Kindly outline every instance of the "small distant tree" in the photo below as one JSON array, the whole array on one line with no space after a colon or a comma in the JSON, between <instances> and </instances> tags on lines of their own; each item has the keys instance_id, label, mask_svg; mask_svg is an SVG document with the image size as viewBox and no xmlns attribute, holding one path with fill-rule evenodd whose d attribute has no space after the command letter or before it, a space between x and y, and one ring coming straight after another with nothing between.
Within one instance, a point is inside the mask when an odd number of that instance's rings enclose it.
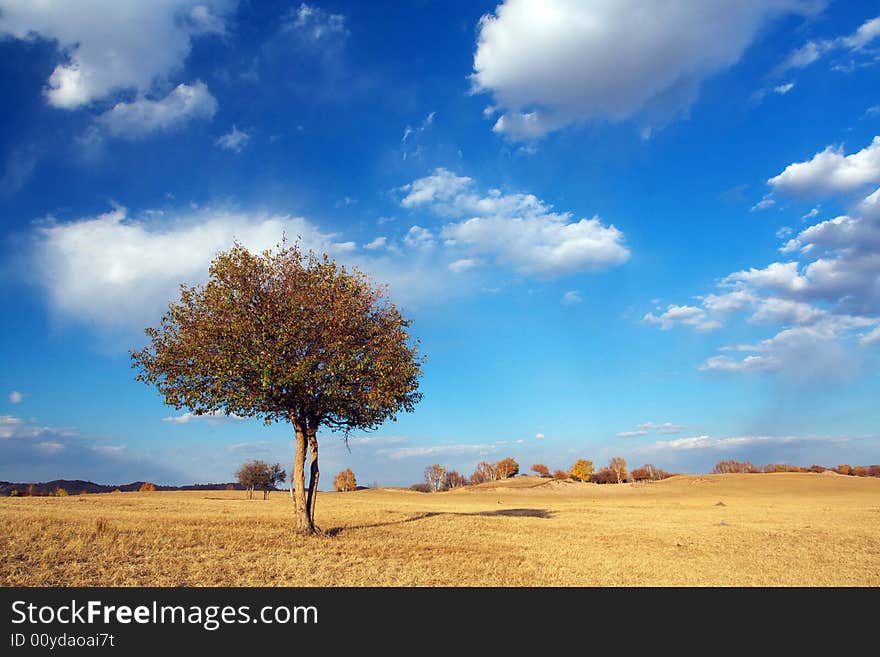
<instances>
[{"instance_id":1,"label":"small distant tree","mask_svg":"<svg viewBox=\"0 0 880 657\"><path fill-rule=\"evenodd\" d=\"M237 481L247 490L247 499L253 499L253 494L255 489L265 486L268 482L269 467L267 463L261 460L251 459L242 464L236 472Z\"/></svg>"},{"instance_id":2,"label":"small distant tree","mask_svg":"<svg viewBox=\"0 0 880 657\"><path fill-rule=\"evenodd\" d=\"M845 475L853 475L853 467L847 464L842 464L837 466L835 470L838 474Z\"/></svg>"},{"instance_id":3,"label":"small distant tree","mask_svg":"<svg viewBox=\"0 0 880 657\"><path fill-rule=\"evenodd\" d=\"M139 492L155 492L156 488L155 484L150 482L143 482L139 489Z\"/></svg>"},{"instance_id":4,"label":"small distant tree","mask_svg":"<svg viewBox=\"0 0 880 657\"><path fill-rule=\"evenodd\" d=\"M451 470L446 473L443 488L447 490L451 490L465 486L468 484L467 478L454 470Z\"/></svg>"},{"instance_id":5,"label":"small distant tree","mask_svg":"<svg viewBox=\"0 0 880 657\"><path fill-rule=\"evenodd\" d=\"M441 464L435 464L426 468L424 472L424 479L431 492L436 492L442 489L447 473L446 469Z\"/></svg>"},{"instance_id":6,"label":"small distant tree","mask_svg":"<svg viewBox=\"0 0 880 657\"><path fill-rule=\"evenodd\" d=\"M874 477L880 477L880 465L872 465L868 466L869 476Z\"/></svg>"},{"instance_id":7,"label":"small distant tree","mask_svg":"<svg viewBox=\"0 0 880 657\"><path fill-rule=\"evenodd\" d=\"M499 461L496 465L496 475L497 479L502 479L514 477L519 473L519 464L512 458L506 458Z\"/></svg>"},{"instance_id":8,"label":"small distant tree","mask_svg":"<svg viewBox=\"0 0 880 657\"><path fill-rule=\"evenodd\" d=\"M263 488L264 500L268 499L269 495L272 490L277 490L277 485L284 483L287 477L287 474L280 464L276 462L267 468L266 477Z\"/></svg>"},{"instance_id":9,"label":"small distant tree","mask_svg":"<svg viewBox=\"0 0 880 657\"><path fill-rule=\"evenodd\" d=\"M531 466L531 471L540 477L545 478L550 477L550 471L547 465L541 464L536 464Z\"/></svg>"},{"instance_id":10,"label":"small distant tree","mask_svg":"<svg viewBox=\"0 0 880 657\"><path fill-rule=\"evenodd\" d=\"M621 457L613 457L609 463L609 468L615 475L617 484L621 483L627 479L627 465L625 459Z\"/></svg>"},{"instance_id":11,"label":"small distant tree","mask_svg":"<svg viewBox=\"0 0 880 657\"><path fill-rule=\"evenodd\" d=\"M57 497L66 497L69 495L67 490L63 488L59 487L54 491L54 495Z\"/></svg>"},{"instance_id":12,"label":"small distant tree","mask_svg":"<svg viewBox=\"0 0 880 657\"><path fill-rule=\"evenodd\" d=\"M494 464L487 462L479 462L471 478L471 482L476 485L497 479L497 470Z\"/></svg>"},{"instance_id":13,"label":"small distant tree","mask_svg":"<svg viewBox=\"0 0 880 657\"><path fill-rule=\"evenodd\" d=\"M356 490L357 485L355 476L353 472L350 468L346 468L346 469L338 473L334 479L334 487L337 492L348 492Z\"/></svg>"},{"instance_id":14,"label":"small distant tree","mask_svg":"<svg viewBox=\"0 0 880 657\"><path fill-rule=\"evenodd\" d=\"M21 495L17 489L12 489L9 494L10 497L17 497Z\"/></svg>"},{"instance_id":15,"label":"small distant tree","mask_svg":"<svg viewBox=\"0 0 880 657\"><path fill-rule=\"evenodd\" d=\"M571 478L583 482L589 482L594 474L594 467L592 462L588 460L579 459L572 467L569 473Z\"/></svg>"},{"instance_id":16,"label":"small distant tree","mask_svg":"<svg viewBox=\"0 0 880 657\"><path fill-rule=\"evenodd\" d=\"M808 469L809 472L816 473L821 473L826 472L827 468L823 466L815 464L812 464Z\"/></svg>"},{"instance_id":17,"label":"small distant tree","mask_svg":"<svg viewBox=\"0 0 880 657\"><path fill-rule=\"evenodd\" d=\"M564 480L568 480L570 478L570 474L564 470L558 469L553 472L553 478L560 481Z\"/></svg>"}]
</instances>

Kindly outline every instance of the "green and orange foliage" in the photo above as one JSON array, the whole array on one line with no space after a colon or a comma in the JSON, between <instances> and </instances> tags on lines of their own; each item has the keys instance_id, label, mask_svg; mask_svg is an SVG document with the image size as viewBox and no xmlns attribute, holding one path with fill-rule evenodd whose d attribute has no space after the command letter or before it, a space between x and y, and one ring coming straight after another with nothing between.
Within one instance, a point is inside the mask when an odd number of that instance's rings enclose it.
<instances>
[{"instance_id":1,"label":"green and orange foliage","mask_svg":"<svg viewBox=\"0 0 880 657\"><path fill-rule=\"evenodd\" d=\"M67 490L63 488L59 487L52 493L56 497L66 497L69 495Z\"/></svg>"},{"instance_id":2,"label":"green and orange foliage","mask_svg":"<svg viewBox=\"0 0 880 657\"><path fill-rule=\"evenodd\" d=\"M346 468L346 469L338 473L334 479L334 489L338 492L347 492L356 490L357 484L355 475L350 468Z\"/></svg>"},{"instance_id":3,"label":"green and orange foliage","mask_svg":"<svg viewBox=\"0 0 880 657\"><path fill-rule=\"evenodd\" d=\"M498 479L496 465L485 461L477 464L474 472L471 477L471 483L475 485L495 480Z\"/></svg>"},{"instance_id":4,"label":"green and orange foliage","mask_svg":"<svg viewBox=\"0 0 880 657\"><path fill-rule=\"evenodd\" d=\"M572 467L569 474L572 479L583 482L589 482L594 474L594 467L592 461L582 459L578 459Z\"/></svg>"},{"instance_id":5,"label":"green and orange foliage","mask_svg":"<svg viewBox=\"0 0 880 657\"><path fill-rule=\"evenodd\" d=\"M617 483L617 474L608 467L605 467L596 472L592 478L592 482L600 484L610 484Z\"/></svg>"},{"instance_id":6,"label":"green and orange foliage","mask_svg":"<svg viewBox=\"0 0 880 657\"><path fill-rule=\"evenodd\" d=\"M411 412L421 397L418 386L423 360L408 331L410 323L389 299L385 288L374 284L366 274L340 266L328 256L302 252L298 245L284 243L275 250L255 255L239 244L215 257L210 266L206 285L181 288L179 301L172 303L158 328L146 328L150 345L131 354L140 381L156 386L170 406L189 409L194 415L221 414L262 418L266 424L291 422L296 436L293 481L296 531L306 534L315 533L314 511L319 479L317 431L322 427L344 432L375 429L401 412ZM305 464L308 450L310 482L305 486Z\"/></svg>"},{"instance_id":7,"label":"green and orange foliage","mask_svg":"<svg viewBox=\"0 0 880 657\"><path fill-rule=\"evenodd\" d=\"M497 479L504 479L516 476L519 472L519 464L512 458L505 458L496 463L495 467Z\"/></svg>"},{"instance_id":8,"label":"green and orange foliage","mask_svg":"<svg viewBox=\"0 0 880 657\"><path fill-rule=\"evenodd\" d=\"M444 490L451 490L465 486L469 483L467 478L454 470L448 470L444 480Z\"/></svg>"},{"instance_id":9,"label":"green and orange foliage","mask_svg":"<svg viewBox=\"0 0 880 657\"><path fill-rule=\"evenodd\" d=\"M658 468L651 464L645 464L643 467L634 469L630 473L630 479L633 481L655 481L665 479L671 476L670 473Z\"/></svg>"},{"instance_id":10,"label":"green and orange foliage","mask_svg":"<svg viewBox=\"0 0 880 657\"><path fill-rule=\"evenodd\" d=\"M10 497L18 497L20 494L18 490L16 489L12 489L9 494Z\"/></svg>"},{"instance_id":11,"label":"green and orange foliage","mask_svg":"<svg viewBox=\"0 0 880 657\"><path fill-rule=\"evenodd\" d=\"M156 491L156 487L154 483L148 482L143 482L139 489L140 492L152 492Z\"/></svg>"},{"instance_id":12,"label":"green and orange foliage","mask_svg":"<svg viewBox=\"0 0 880 657\"><path fill-rule=\"evenodd\" d=\"M833 469L834 471L842 475L853 475L853 469L851 465L846 464L842 464Z\"/></svg>"},{"instance_id":13,"label":"green and orange foliage","mask_svg":"<svg viewBox=\"0 0 880 657\"><path fill-rule=\"evenodd\" d=\"M442 489L444 484L447 473L446 469L441 464L434 464L426 468L424 472L424 480L431 492L436 492Z\"/></svg>"},{"instance_id":14,"label":"green and orange foliage","mask_svg":"<svg viewBox=\"0 0 880 657\"><path fill-rule=\"evenodd\" d=\"M753 463L745 461L744 462L733 460L722 460L715 464L712 473L715 474L727 474L750 473L757 473L761 471Z\"/></svg>"},{"instance_id":15,"label":"green and orange foliage","mask_svg":"<svg viewBox=\"0 0 880 657\"><path fill-rule=\"evenodd\" d=\"M534 464L530 468L537 476L547 478L551 476L548 466L541 464Z\"/></svg>"},{"instance_id":16,"label":"green and orange foliage","mask_svg":"<svg viewBox=\"0 0 880 657\"><path fill-rule=\"evenodd\" d=\"M621 483L627 480L628 475L627 472L627 465L625 459L621 457L614 457L610 460L608 468L615 474L616 479L616 483Z\"/></svg>"},{"instance_id":17,"label":"green and orange foliage","mask_svg":"<svg viewBox=\"0 0 880 657\"><path fill-rule=\"evenodd\" d=\"M570 477L569 473L560 469L558 469L553 472L553 478L557 480L563 481L564 480L568 480Z\"/></svg>"}]
</instances>

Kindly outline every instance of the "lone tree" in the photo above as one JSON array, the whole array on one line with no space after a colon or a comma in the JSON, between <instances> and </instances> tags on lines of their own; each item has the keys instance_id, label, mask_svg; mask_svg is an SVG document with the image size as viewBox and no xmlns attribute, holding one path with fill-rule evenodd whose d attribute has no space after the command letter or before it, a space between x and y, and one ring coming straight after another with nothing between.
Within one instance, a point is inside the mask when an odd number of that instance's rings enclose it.
<instances>
[{"instance_id":1,"label":"lone tree","mask_svg":"<svg viewBox=\"0 0 880 657\"><path fill-rule=\"evenodd\" d=\"M354 491L357 485L355 476L353 472L350 468L348 468L338 473L334 479L334 489L338 492L345 492Z\"/></svg>"},{"instance_id":2,"label":"lone tree","mask_svg":"<svg viewBox=\"0 0 880 657\"><path fill-rule=\"evenodd\" d=\"M363 272L343 268L326 255L304 254L296 244L283 243L275 250L256 255L237 243L228 251L218 254L210 265L208 282L202 286L181 286L179 301L171 303L158 328L145 329L151 344L131 354L140 381L156 386L170 406L189 409L194 415L221 414L262 418L266 424L290 421L296 434L296 450L291 474L297 532L305 534L317 533L314 514L319 475L317 431L322 427L344 432L375 429L402 411L410 412L422 397L417 388L423 361L407 330L410 324L388 298L386 288L374 285ZM308 448L310 464L309 486L306 490L304 470Z\"/></svg>"},{"instance_id":3,"label":"lone tree","mask_svg":"<svg viewBox=\"0 0 880 657\"><path fill-rule=\"evenodd\" d=\"M239 483L247 489L248 499L252 499L254 490L259 489L263 491L263 498L267 500L269 491L275 488L276 484L282 482L286 479L286 473L277 462L271 466L262 460L248 460L237 470L236 475Z\"/></svg>"}]
</instances>

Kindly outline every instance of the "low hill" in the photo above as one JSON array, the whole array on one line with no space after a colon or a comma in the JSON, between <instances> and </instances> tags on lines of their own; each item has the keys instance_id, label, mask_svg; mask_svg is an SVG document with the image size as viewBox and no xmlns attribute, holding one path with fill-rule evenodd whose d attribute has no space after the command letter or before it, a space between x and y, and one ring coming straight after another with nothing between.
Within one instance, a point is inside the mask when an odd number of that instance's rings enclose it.
<instances>
[{"instance_id":1,"label":"low hill","mask_svg":"<svg viewBox=\"0 0 880 657\"><path fill-rule=\"evenodd\" d=\"M118 490L125 492L138 491L145 482L139 481L126 484L112 485L98 484L90 481L57 479L48 482L30 483L16 483L0 481L0 495L9 496L14 490L20 495L49 496L59 489L63 489L70 495L105 493L109 493ZM226 490L230 488L237 490L244 490L244 487L237 483L222 483L195 484L182 486L170 486L156 485L156 490L168 491Z\"/></svg>"}]
</instances>

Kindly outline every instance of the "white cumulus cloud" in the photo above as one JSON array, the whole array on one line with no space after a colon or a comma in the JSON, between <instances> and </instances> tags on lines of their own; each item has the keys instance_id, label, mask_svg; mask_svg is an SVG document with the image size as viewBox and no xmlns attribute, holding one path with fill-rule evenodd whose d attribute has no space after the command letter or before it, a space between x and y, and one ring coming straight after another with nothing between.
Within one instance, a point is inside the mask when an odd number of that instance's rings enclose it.
<instances>
[{"instance_id":1,"label":"white cumulus cloud","mask_svg":"<svg viewBox=\"0 0 880 657\"><path fill-rule=\"evenodd\" d=\"M687 110L696 97L702 81L736 64L760 31L771 19L786 14L809 14L816 10L816 3L797 0L680 0L676 1L602 0L507 0L481 19L472 79L475 91L492 93L493 109L502 112L493 129L515 140L533 140L549 132L579 121L595 119L619 121L642 113L647 119L661 122Z\"/></svg>"},{"instance_id":2,"label":"white cumulus cloud","mask_svg":"<svg viewBox=\"0 0 880 657\"><path fill-rule=\"evenodd\" d=\"M74 2L63 0L0 0L0 33L24 40L40 38L55 42L64 56L64 61L56 66L48 79L45 94L50 105L66 109L75 109L123 90L133 89L141 95L148 93L156 82L162 82L180 69L190 52L193 38L199 35L223 32L224 18L236 4L233 0L86 0Z\"/></svg>"},{"instance_id":3,"label":"white cumulus cloud","mask_svg":"<svg viewBox=\"0 0 880 657\"><path fill-rule=\"evenodd\" d=\"M624 234L613 225L606 225L597 217L574 220L570 212L553 212L552 207L531 194L505 193L495 188L479 194L473 179L438 168L433 174L402 187L406 194L400 203L407 208L426 207L439 216L464 219L443 225L440 233L447 248L463 252L469 257L488 257L521 273L549 277L556 277L581 271L591 271L621 264L628 260L630 254L624 243Z\"/></svg>"},{"instance_id":4,"label":"white cumulus cloud","mask_svg":"<svg viewBox=\"0 0 880 657\"><path fill-rule=\"evenodd\" d=\"M804 197L819 197L856 191L868 184L880 182L880 136L876 136L870 145L855 153L845 155L842 147L827 146L825 150L815 154L810 160L790 164L778 175L769 179L768 183L776 190L790 195Z\"/></svg>"}]
</instances>

